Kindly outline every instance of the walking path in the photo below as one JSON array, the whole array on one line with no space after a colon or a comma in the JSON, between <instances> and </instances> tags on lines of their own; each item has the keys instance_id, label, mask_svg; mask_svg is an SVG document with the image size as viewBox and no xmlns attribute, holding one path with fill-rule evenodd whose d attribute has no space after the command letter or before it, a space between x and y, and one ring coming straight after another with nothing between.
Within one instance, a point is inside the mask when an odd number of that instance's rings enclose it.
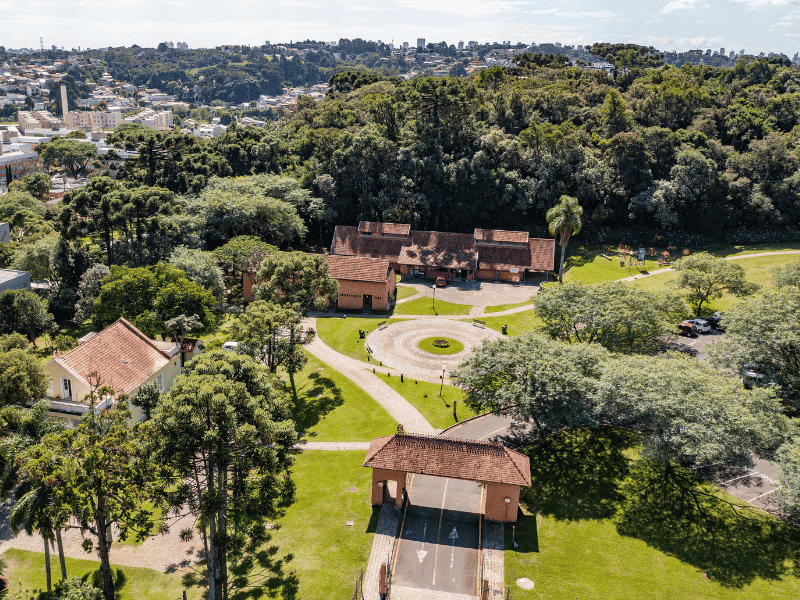
<instances>
[{"instance_id":1,"label":"walking path","mask_svg":"<svg viewBox=\"0 0 800 600\"><path fill-rule=\"evenodd\" d=\"M345 376L361 388L381 405L398 423L403 424L406 431L414 433L434 434L438 431L430 425L423 415L404 398L392 388L375 375L367 370L365 363L343 355L333 350L322 341L319 336L315 336L312 342L306 346L309 352L337 371ZM309 317L304 320L304 326L316 329L316 318Z\"/></svg>"},{"instance_id":2,"label":"walking path","mask_svg":"<svg viewBox=\"0 0 800 600\"><path fill-rule=\"evenodd\" d=\"M324 442L301 441L292 448L296 450L318 450L337 451L360 450L368 450L371 442Z\"/></svg>"}]
</instances>

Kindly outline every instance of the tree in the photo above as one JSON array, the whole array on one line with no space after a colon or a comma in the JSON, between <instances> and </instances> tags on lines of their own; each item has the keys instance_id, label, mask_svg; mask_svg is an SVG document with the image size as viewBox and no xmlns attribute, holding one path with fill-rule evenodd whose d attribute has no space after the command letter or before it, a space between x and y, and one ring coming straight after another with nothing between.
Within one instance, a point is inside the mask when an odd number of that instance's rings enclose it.
<instances>
[{"instance_id":1,"label":"tree","mask_svg":"<svg viewBox=\"0 0 800 600\"><path fill-rule=\"evenodd\" d=\"M102 279L110 274L110 270L107 265L97 264L93 266L82 275L79 283L77 292L78 300L73 321L77 324L82 324L90 315L95 298L100 292Z\"/></svg>"},{"instance_id":2,"label":"tree","mask_svg":"<svg viewBox=\"0 0 800 600\"><path fill-rule=\"evenodd\" d=\"M800 287L800 261L782 266L777 266L772 269L772 282L775 287L781 287L790 286Z\"/></svg>"},{"instance_id":3,"label":"tree","mask_svg":"<svg viewBox=\"0 0 800 600\"><path fill-rule=\"evenodd\" d=\"M797 402L800 397L800 288L788 286L748 298L726 311L723 320L726 331L726 338L710 346L708 352L717 366L731 369L736 373L754 369L764 377L765 381L777 383L780 396L792 405L792 410L797 411L800 407Z\"/></svg>"},{"instance_id":4,"label":"tree","mask_svg":"<svg viewBox=\"0 0 800 600\"><path fill-rule=\"evenodd\" d=\"M99 590L90 583L79 578L75 577L58 583L55 588L54 595L55 600L103 600L103 595L102 590Z\"/></svg>"},{"instance_id":5,"label":"tree","mask_svg":"<svg viewBox=\"0 0 800 600\"><path fill-rule=\"evenodd\" d=\"M686 308L681 299L673 293L657 293L616 282L607 282L594 285L571 283L542 289L533 299L535 313L542 321L544 331L554 339L570 342L598 343L613 352L627 353L638 352L652 352L666 345L668 334L674 331L674 324L682 318Z\"/></svg>"},{"instance_id":6,"label":"tree","mask_svg":"<svg viewBox=\"0 0 800 600\"><path fill-rule=\"evenodd\" d=\"M212 294L187 278L184 272L169 264L160 263L152 268L138 267L112 266L109 275L102 280L100 292L93 304L93 322L98 329L104 327L121 317L128 319L148 335L167 335L166 322L180 315L197 314L204 328L215 321L211 309L216 304Z\"/></svg>"},{"instance_id":7,"label":"tree","mask_svg":"<svg viewBox=\"0 0 800 600\"><path fill-rule=\"evenodd\" d=\"M601 110L601 116L605 124L606 136L610 138L631 128L631 118L628 112L625 101L617 89L612 89L606 95L605 102Z\"/></svg>"},{"instance_id":8,"label":"tree","mask_svg":"<svg viewBox=\"0 0 800 600\"><path fill-rule=\"evenodd\" d=\"M0 353L0 406L15 405L23 406L31 400L37 401L45 396L48 384L48 380L38 359L24 349L13 349L6 352Z\"/></svg>"},{"instance_id":9,"label":"tree","mask_svg":"<svg viewBox=\"0 0 800 600\"><path fill-rule=\"evenodd\" d=\"M217 260L226 270L234 275L245 271L252 272L257 270L266 257L277 253L278 249L255 236L236 236L212 252Z\"/></svg>"},{"instance_id":10,"label":"tree","mask_svg":"<svg viewBox=\"0 0 800 600\"><path fill-rule=\"evenodd\" d=\"M25 478L52 483L54 505L67 507L84 530L92 534L97 542L88 538L84 539L84 548L89 552L96 546L101 565L103 600L114 600L115 592L110 557L112 523L119 528L119 540L125 540L133 533L141 541L150 531L149 521L152 515L145 502L152 496L151 485L157 474L155 467L146 461L142 451L142 444L128 424L130 412L124 403L96 414L94 408L101 396L114 393L108 388L102 387L96 374L91 374L91 391L84 400L92 408L76 428L45 436L42 443L31 448L21 470Z\"/></svg>"},{"instance_id":11,"label":"tree","mask_svg":"<svg viewBox=\"0 0 800 600\"><path fill-rule=\"evenodd\" d=\"M43 163L50 168L59 165L70 172L71 176L76 178L85 173L88 166L97 155L96 147L92 143L56 137L50 141L35 147Z\"/></svg>"},{"instance_id":12,"label":"tree","mask_svg":"<svg viewBox=\"0 0 800 600\"><path fill-rule=\"evenodd\" d=\"M467 404L477 411L508 409L514 420L514 427L522 432L532 426L537 436L541 439L565 429L596 423L597 413L594 392L609 354L600 347L580 343L568 345L534 333L528 333L506 340L488 342L476 349L475 353L464 361L453 374L456 385L464 390Z\"/></svg>"},{"instance_id":13,"label":"tree","mask_svg":"<svg viewBox=\"0 0 800 600\"><path fill-rule=\"evenodd\" d=\"M186 503L200 514L199 524L208 562L209 600L229 598L228 567L231 553L242 547L249 535L263 529L262 519L275 513L278 503L292 492L288 471L292 463L291 448L296 441L296 433L290 420L288 403L265 368L255 363L250 357L224 352L220 350L201 355L188 364L156 409L152 419L146 425L154 460L172 471L170 484L178 488L169 497L175 507Z\"/></svg>"},{"instance_id":14,"label":"tree","mask_svg":"<svg viewBox=\"0 0 800 600\"><path fill-rule=\"evenodd\" d=\"M146 382L138 387L130 396L130 400L131 404L142 409L146 420L151 420L152 413L158 404L161 398L161 389L157 382L154 380Z\"/></svg>"},{"instance_id":15,"label":"tree","mask_svg":"<svg viewBox=\"0 0 800 600\"><path fill-rule=\"evenodd\" d=\"M210 252L179 246L172 253L169 259L169 263L185 272L188 278L195 283L208 290L219 300L224 296L225 290L222 271L218 265L214 254Z\"/></svg>"},{"instance_id":16,"label":"tree","mask_svg":"<svg viewBox=\"0 0 800 600\"><path fill-rule=\"evenodd\" d=\"M55 274L53 268L53 256L59 243L59 236L55 235L51 235L40 239L32 243L22 245L14 254L12 261L12 268L19 270L28 271L32 279L37 280L53 280Z\"/></svg>"},{"instance_id":17,"label":"tree","mask_svg":"<svg viewBox=\"0 0 800 600\"><path fill-rule=\"evenodd\" d=\"M66 564L61 534L66 518L64 511L53 505L53 490L49 482L21 478L21 467L29 449L41 442L46 435L64 431L68 427L62 419L47 416L51 404L47 401L38 401L30 410L14 406L5 407L0 414L5 427L16 433L6 437L0 443L0 459L2 463L2 478L0 482L0 492L5 498L14 491L15 501L9 519L10 525L16 534L21 526L30 534L37 530L42 535L45 547L45 563L48 591L51 591L51 581L49 551L49 545L54 538L57 544L62 580L67 578Z\"/></svg>"},{"instance_id":18,"label":"tree","mask_svg":"<svg viewBox=\"0 0 800 600\"><path fill-rule=\"evenodd\" d=\"M765 389L747 390L735 379L685 355L673 354L659 357L623 356L607 363L597 389L597 401L600 411L607 421L633 428L643 436L641 455L643 459L662 466L666 482L681 489L681 498L695 494L694 485L677 466L716 465L722 467L752 467L753 456L774 451L782 442L790 426L774 393Z\"/></svg>"},{"instance_id":19,"label":"tree","mask_svg":"<svg viewBox=\"0 0 800 600\"><path fill-rule=\"evenodd\" d=\"M557 205L548 210L546 217L551 235L560 237L561 253L560 251L559 283L563 282L564 263L565 259L567 245L571 236L578 233L582 226L582 220L583 208L578 204L576 199L570 196L562 195Z\"/></svg>"},{"instance_id":20,"label":"tree","mask_svg":"<svg viewBox=\"0 0 800 600\"><path fill-rule=\"evenodd\" d=\"M52 182L50 178L46 173L36 172L24 176L22 180L26 190L33 196L42 201L46 200L52 185Z\"/></svg>"},{"instance_id":21,"label":"tree","mask_svg":"<svg viewBox=\"0 0 800 600\"><path fill-rule=\"evenodd\" d=\"M674 288L685 290L685 295L688 302L693 305L696 315L700 317L703 305L714 299L721 297L724 292L739 296L749 295L755 292L757 286L746 281L744 269L740 266L731 261L716 257L706 252L702 252L683 257L673 263L673 268L678 272L674 282Z\"/></svg>"},{"instance_id":22,"label":"tree","mask_svg":"<svg viewBox=\"0 0 800 600\"><path fill-rule=\"evenodd\" d=\"M256 288L256 298L284 306L304 317L312 309L323 310L329 301L334 300L338 292L338 281L330 277L328 264L322 256L305 254L300 252L292 252L269 257L257 274L257 280L261 282ZM289 375L293 398L297 403L297 393L293 375L304 367L307 357L296 345L298 341L298 331L293 325L289 330L289 346L283 364Z\"/></svg>"},{"instance_id":23,"label":"tree","mask_svg":"<svg viewBox=\"0 0 800 600\"><path fill-rule=\"evenodd\" d=\"M0 334L17 332L25 334L30 342L36 347L36 338L43 333L52 331L54 327L53 315L47 312L45 300L39 298L35 293L24 290L6 290L0 294L0 314L5 315L0 322Z\"/></svg>"},{"instance_id":24,"label":"tree","mask_svg":"<svg viewBox=\"0 0 800 600\"><path fill-rule=\"evenodd\" d=\"M779 485L775 492L776 498L782 513L786 516L796 521L800 516L800 438L795 437L782 445L776 453L776 461L778 465L778 481Z\"/></svg>"},{"instance_id":25,"label":"tree","mask_svg":"<svg viewBox=\"0 0 800 600\"><path fill-rule=\"evenodd\" d=\"M288 339L290 329L296 329L299 325L302 316L291 308L282 306L259 300L249 304L244 313L235 320L230 327L231 337L240 343L240 348L247 348L246 353L251 355L256 361L267 366L271 373L275 373L278 366L285 362L287 352L286 343Z\"/></svg>"}]
</instances>

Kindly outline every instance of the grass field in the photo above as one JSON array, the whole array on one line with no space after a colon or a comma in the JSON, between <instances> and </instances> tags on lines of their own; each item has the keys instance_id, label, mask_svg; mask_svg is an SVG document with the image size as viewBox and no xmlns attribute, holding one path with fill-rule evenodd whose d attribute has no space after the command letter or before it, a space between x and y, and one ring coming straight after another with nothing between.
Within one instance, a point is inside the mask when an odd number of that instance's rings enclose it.
<instances>
[{"instance_id":1,"label":"grass field","mask_svg":"<svg viewBox=\"0 0 800 600\"><path fill-rule=\"evenodd\" d=\"M199 338L205 343L205 351L213 350L221 347L224 342L230 339L229 325L237 318L235 314L226 313L222 315L217 315L217 324L200 333Z\"/></svg>"},{"instance_id":2,"label":"grass field","mask_svg":"<svg viewBox=\"0 0 800 600\"><path fill-rule=\"evenodd\" d=\"M454 339L441 337L430 337L422 340L418 343L418 347L424 351L434 354L446 355L458 353L464 349L464 345L459 341ZM438 340L446 340L450 344L446 347L441 347L434 345L434 341Z\"/></svg>"},{"instance_id":3,"label":"grass field","mask_svg":"<svg viewBox=\"0 0 800 600\"><path fill-rule=\"evenodd\" d=\"M677 487L663 488L664 470L638 460L638 440L632 433L602 427L595 432L578 431L554 439L546 450L529 448L524 451L531 459L532 487L523 490L522 501L527 507L517 524L515 540L520 546L513 550L511 542L512 530L508 526L505 559L506 584L512 586L512 599L600 599L637 600L641 598L704 600L709 599L788 599L800 596L797 566L800 556L799 531L707 485L690 482L687 489L701 494L697 503L682 508ZM535 582L534 590L525 591L513 584L518 577L528 577ZM735 511L727 502L745 507Z\"/></svg>"},{"instance_id":4,"label":"grass field","mask_svg":"<svg viewBox=\"0 0 800 600\"><path fill-rule=\"evenodd\" d=\"M375 331L382 323L395 323L404 319L363 318L349 318L329 317L327 318L317 318L317 333L322 341L337 352L368 363L368 354L364 345L365 340L359 338L359 330Z\"/></svg>"},{"instance_id":5,"label":"grass field","mask_svg":"<svg viewBox=\"0 0 800 600\"><path fill-rule=\"evenodd\" d=\"M800 255L774 255L768 256L742 259L731 261L745 269L746 277L749 282L753 282L765 288L771 288L772 270L775 266L784 265L795 262L800 262ZM670 271L632 282L631 285L654 291L659 291L672 288L668 285L675 277L675 271ZM725 293L720 299L712 300L710 304L703 307L704 312L710 314L716 311L724 311L738 301L736 297Z\"/></svg>"},{"instance_id":6,"label":"grass field","mask_svg":"<svg viewBox=\"0 0 800 600\"><path fill-rule=\"evenodd\" d=\"M364 458L364 451L306 451L297 457L292 476L297 485L296 500L277 521L267 548L269 570L267 598L277 598L311 600L345 599L351 597L355 578L362 567L366 568L379 513L370 506L371 471L361 466ZM353 521L353 526L346 526L346 521Z\"/></svg>"},{"instance_id":7,"label":"grass field","mask_svg":"<svg viewBox=\"0 0 800 600\"><path fill-rule=\"evenodd\" d=\"M382 407L364 391L347 378L313 356L309 355L309 360L304 370L295 377L298 388L298 403L293 410L293 418L297 424L298 430L306 432L304 438L310 441L368 441L376 437L393 433L396 429L396 423Z\"/></svg>"},{"instance_id":8,"label":"grass field","mask_svg":"<svg viewBox=\"0 0 800 600\"><path fill-rule=\"evenodd\" d=\"M396 288L397 292L397 300L399 300L413 296L419 293L416 288L403 286L399 286Z\"/></svg>"},{"instance_id":9,"label":"grass field","mask_svg":"<svg viewBox=\"0 0 800 600\"><path fill-rule=\"evenodd\" d=\"M485 307L485 313L491 313L500 312L512 309L531 305L531 300L521 302L517 303L494 306Z\"/></svg>"},{"instance_id":10,"label":"grass field","mask_svg":"<svg viewBox=\"0 0 800 600\"><path fill-rule=\"evenodd\" d=\"M167 574L146 568L122 567L112 565L117 583L118 599L123 600L172 600L180 598L183 588L180 573ZM39 600L41 593L46 591L46 583L43 553L10 549L2 554L10 564L6 574L11 580L7 600ZM68 578L77 577L92 581L100 588L99 571L100 561L66 558ZM51 564L53 583L60 581L60 570L57 554L53 553L51 557ZM202 597L199 588L187 588L187 596L193 600Z\"/></svg>"},{"instance_id":11,"label":"grass field","mask_svg":"<svg viewBox=\"0 0 800 600\"><path fill-rule=\"evenodd\" d=\"M453 418L452 401L457 400L457 414L460 422L476 414L464 404L463 399L464 395L462 390L452 386L444 385L442 389L442 397L439 396L439 384L415 380L406 376L402 384L399 377L382 374L379 370L376 374L386 383L402 396L419 411L434 428L441 429L454 425L457 421Z\"/></svg>"},{"instance_id":12,"label":"grass field","mask_svg":"<svg viewBox=\"0 0 800 600\"><path fill-rule=\"evenodd\" d=\"M480 320L484 322L486 326L499 332L502 332L502 325L508 325L507 334L511 336L519 335L536 327L541 325L541 321L535 316L532 310L521 311L521 312L508 315L489 317L480 317ZM472 320L463 320L466 322L472 322Z\"/></svg>"},{"instance_id":13,"label":"grass field","mask_svg":"<svg viewBox=\"0 0 800 600\"><path fill-rule=\"evenodd\" d=\"M434 302L432 297L424 297L401 304L395 306L394 315L402 314L415 315L468 315L471 309L471 305L459 304L447 302L440 300Z\"/></svg>"}]
</instances>

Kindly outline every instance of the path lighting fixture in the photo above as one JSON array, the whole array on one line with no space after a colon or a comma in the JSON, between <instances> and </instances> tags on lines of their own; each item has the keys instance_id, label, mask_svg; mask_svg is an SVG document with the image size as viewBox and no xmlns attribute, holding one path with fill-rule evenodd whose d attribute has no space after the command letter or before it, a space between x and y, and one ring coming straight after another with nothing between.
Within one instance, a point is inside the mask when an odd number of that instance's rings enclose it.
<instances>
[{"instance_id":1,"label":"path lighting fixture","mask_svg":"<svg viewBox=\"0 0 800 600\"><path fill-rule=\"evenodd\" d=\"M508 496L504 499L505 505L505 510L504 527L507 520L507 516L508 508L511 500Z\"/></svg>"},{"instance_id":2,"label":"path lighting fixture","mask_svg":"<svg viewBox=\"0 0 800 600\"><path fill-rule=\"evenodd\" d=\"M442 372L440 388L440 397L442 397L443 386L443 382L445 377L446 365L442 364Z\"/></svg>"}]
</instances>

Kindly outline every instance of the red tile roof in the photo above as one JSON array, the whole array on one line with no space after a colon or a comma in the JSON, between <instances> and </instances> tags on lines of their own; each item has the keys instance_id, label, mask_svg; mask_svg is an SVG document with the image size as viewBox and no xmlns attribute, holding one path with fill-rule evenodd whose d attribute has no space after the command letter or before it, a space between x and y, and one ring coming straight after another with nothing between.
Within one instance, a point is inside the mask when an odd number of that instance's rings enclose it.
<instances>
[{"instance_id":1,"label":"red tile roof","mask_svg":"<svg viewBox=\"0 0 800 600\"><path fill-rule=\"evenodd\" d=\"M381 235L397 235L408 236L410 229L410 225L406 224L360 221L358 229L359 232L376 234Z\"/></svg>"},{"instance_id":2,"label":"red tile roof","mask_svg":"<svg viewBox=\"0 0 800 600\"><path fill-rule=\"evenodd\" d=\"M365 236L360 236L356 227L348 226L336 226L330 254L339 255L360 256L379 259L386 259L395 263L403 245L407 240L399 238L385 238Z\"/></svg>"},{"instance_id":3,"label":"red tile roof","mask_svg":"<svg viewBox=\"0 0 800 600\"><path fill-rule=\"evenodd\" d=\"M528 457L496 443L404 434L376 438L371 441L363 466L443 477L526 486L531 486L530 464Z\"/></svg>"},{"instance_id":4,"label":"red tile roof","mask_svg":"<svg viewBox=\"0 0 800 600\"><path fill-rule=\"evenodd\" d=\"M323 258L328 262L331 277L338 280L342 280L377 283L385 283L388 277L390 267L388 259L377 259L362 257L327 255Z\"/></svg>"},{"instance_id":5,"label":"red tile roof","mask_svg":"<svg viewBox=\"0 0 800 600\"><path fill-rule=\"evenodd\" d=\"M130 393L170 362L171 354L166 348L168 344L174 347L175 343L159 342L150 339L124 318L120 318L87 341L72 350L53 360L85 383L88 375L95 371L100 375L102 384L111 387L115 393Z\"/></svg>"},{"instance_id":6,"label":"red tile roof","mask_svg":"<svg viewBox=\"0 0 800 600\"><path fill-rule=\"evenodd\" d=\"M529 240L529 232L483 229L475 229L474 236L476 242L515 243L518 244L527 244Z\"/></svg>"},{"instance_id":7,"label":"red tile roof","mask_svg":"<svg viewBox=\"0 0 800 600\"><path fill-rule=\"evenodd\" d=\"M472 270L476 268L477 260L477 252L473 236L468 234L449 233L430 231L412 231L410 235L410 243L403 246L397 262L405 265L424 266Z\"/></svg>"},{"instance_id":8,"label":"red tile roof","mask_svg":"<svg viewBox=\"0 0 800 600\"><path fill-rule=\"evenodd\" d=\"M511 268L526 269L537 271L552 271L554 267L554 255L555 239L530 239L528 246L519 248L506 246L480 246L479 251L479 269L507 271Z\"/></svg>"}]
</instances>

